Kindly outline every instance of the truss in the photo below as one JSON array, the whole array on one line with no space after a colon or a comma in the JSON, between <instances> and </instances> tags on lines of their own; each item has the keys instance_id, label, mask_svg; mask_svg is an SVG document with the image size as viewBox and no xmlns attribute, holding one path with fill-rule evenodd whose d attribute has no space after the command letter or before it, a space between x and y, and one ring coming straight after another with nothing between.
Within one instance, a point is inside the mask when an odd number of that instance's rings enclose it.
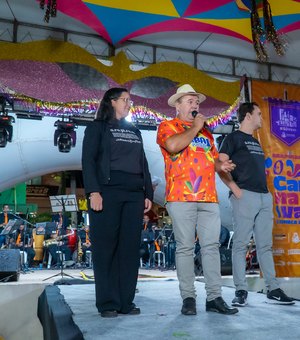
<instances>
[{"instance_id":1,"label":"truss","mask_svg":"<svg viewBox=\"0 0 300 340\"><path fill-rule=\"evenodd\" d=\"M99 36L95 34L74 31L70 31L54 27L31 24L30 23L14 21L0 18L0 41L12 42L14 43L50 39L66 41L73 43L80 46L99 59L103 60L107 60L122 50L133 63L145 67L150 64L154 64L163 61L172 61L181 62L192 66L204 72L223 79L237 79L244 75L251 79L274 81L290 84L300 84L300 68L286 65L271 63L259 63L255 60L219 54L195 51L186 49L160 45L156 45L134 41L129 41L117 46L112 46Z\"/></svg>"}]
</instances>

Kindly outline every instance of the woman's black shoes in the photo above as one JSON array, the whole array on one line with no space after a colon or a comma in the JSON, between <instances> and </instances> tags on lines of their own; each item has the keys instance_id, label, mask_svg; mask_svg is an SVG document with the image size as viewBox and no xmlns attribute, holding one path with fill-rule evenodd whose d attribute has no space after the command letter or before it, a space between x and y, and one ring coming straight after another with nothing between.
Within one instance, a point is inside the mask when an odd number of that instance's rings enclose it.
<instances>
[{"instance_id":1,"label":"woman's black shoes","mask_svg":"<svg viewBox=\"0 0 300 340\"><path fill-rule=\"evenodd\" d=\"M108 318L114 318L118 316L118 312L115 310L105 310L107 311L103 311L99 314L101 314L101 317Z\"/></svg>"},{"instance_id":2,"label":"woman's black shoes","mask_svg":"<svg viewBox=\"0 0 300 340\"><path fill-rule=\"evenodd\" d=\"M119 314L124 315L139 315L141 312L140 308L135 306L130 310L131 311L125 313L119 312L115 310L108 310L100 312L101 317L106 318L114 318L118 316Z\"/></svg>"},{"instance_id":3,"label":"woman's black shoes","mask_svg":"<svg viewBox=\"0 0 300 340\"><path fill-rule=\"evenodd\" d=\"M126 314L131 315L139 315L141 312L140 308L135 306L136 307L134 307Z\"/></svg>"},{"instance_id":4,"label":"woman's black shoes","mask_svg":"<svg viewBox=\"0 0 300 340\"><path fill-rule=\"evenodd\" d=\"M141 312L140 308L136 306L134 306L129 312L125 313L118 312L121 314L124 315L139 315Z\"/></svg>"}]
</instances>

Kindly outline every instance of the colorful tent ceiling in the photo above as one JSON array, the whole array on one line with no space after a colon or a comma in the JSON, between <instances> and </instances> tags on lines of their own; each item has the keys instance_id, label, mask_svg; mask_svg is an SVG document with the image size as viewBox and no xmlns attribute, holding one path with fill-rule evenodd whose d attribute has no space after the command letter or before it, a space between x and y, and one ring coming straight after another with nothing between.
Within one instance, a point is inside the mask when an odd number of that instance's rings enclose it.
<instances>
[{"instance_id":1,"label":"colorful tent ceiling","mask_svg":"<svg viewBox=\"0 0 300 340\"><path fill-rule=\"evenodd\" d=\"M190 0L157 0L147 1L125 0L57 0L57 9L65 14L74 18L89 26L105 39L114 45L136 37L152 33L172 31L199 31L227 35L250 42L252 42L252 37L249 8L251 8L251 0L212 0L208 1ZM268 0L272 10L274 24L279 33L287 33L300 28L300 0ZM261 0L255 0L259 8ZM262 16L262 10L258 9L259 15Z\"/></svg>"}]
</instances>

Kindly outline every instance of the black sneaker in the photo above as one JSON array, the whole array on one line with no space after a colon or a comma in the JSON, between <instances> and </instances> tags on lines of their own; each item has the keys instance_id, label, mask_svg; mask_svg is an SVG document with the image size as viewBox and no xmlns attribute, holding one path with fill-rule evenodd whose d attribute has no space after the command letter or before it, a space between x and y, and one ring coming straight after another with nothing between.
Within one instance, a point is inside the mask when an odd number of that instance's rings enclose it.
<instances>
[{"instance_id":1,"label":"black sneaker","mask_svg":"<svg viewBox=\"0 0 300 340\"><path fill-rule=\"evenodd\" d=\"M276 304L291 305L295 304L294 300L286 295L280 288L278 288L267 292L267 303Z\"/></svg>"},{"instance_id":2,"label":"black sneaker","mask_svg":"<svg viewBox=\"0 0 300 340\"><path fill-rule=\"evenodd\" d=\"M248 304L247 301L248 292L244 290L237 290L235 293L235 297L232 301L232 306L244 307L245 306Z\"/></svg>"},{"instance_id":3,"label":"black sneaker","mask_svg":"<svg viewBox=\"0 0 300 340\"><path fill-rule=\"evenodd\" d=\"M196 302L195 298L190 297L183 299L183 303L182 307L181 312L183 315L195 315L197 314L196 307Z\"/></svg>"}]
</instances>

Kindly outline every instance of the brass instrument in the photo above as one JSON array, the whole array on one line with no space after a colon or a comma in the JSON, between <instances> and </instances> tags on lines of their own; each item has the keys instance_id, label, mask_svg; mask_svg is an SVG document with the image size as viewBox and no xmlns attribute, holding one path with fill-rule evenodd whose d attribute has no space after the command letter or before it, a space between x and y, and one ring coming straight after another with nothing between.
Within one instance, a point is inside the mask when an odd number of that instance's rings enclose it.
<instances>
[{"instance_id":1,"label":"brass instrument","mask_svg":"<svg viewBox=\"0 0 300 340\"><path fill-rule=\"evenodd\" d=\"M45 240L43 243L44 246L47 247L51 245L58 244L58 242L62 240L63 238L63 236L58 236L58 237L51 239Z\"/></svg>"},{"instance_id":2,"label":"brass instrument","mask_svg":"<svg viewBox=\"0 0 300 340\"><path fill-rule=\"evenodd\" d=\"M77 262L80 263L82 262L82 257L83 253L82 246L81 238L78 236L77 254Z\"/></svg>"}]
</instances>

